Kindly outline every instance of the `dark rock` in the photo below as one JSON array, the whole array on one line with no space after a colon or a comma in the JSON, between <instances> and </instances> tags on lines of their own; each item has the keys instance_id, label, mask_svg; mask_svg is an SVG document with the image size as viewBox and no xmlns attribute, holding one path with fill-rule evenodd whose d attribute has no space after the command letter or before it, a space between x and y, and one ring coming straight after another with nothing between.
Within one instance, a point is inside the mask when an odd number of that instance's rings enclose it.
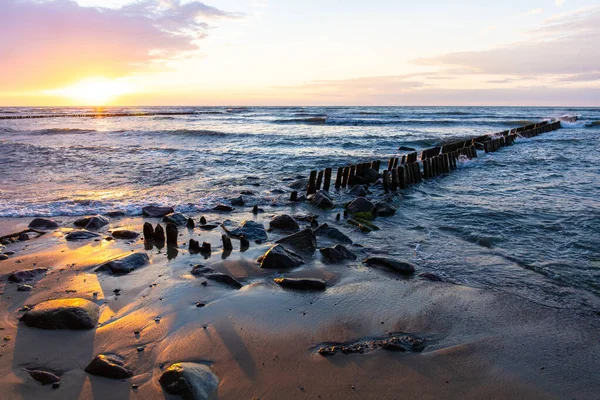
<instances>
[{"instance_id":1,"label":"dark rock","mask_svg":"<svg viewBox=\"0 0 600 400\"><path fill-rule=\"evenodd\" d=\"M201 253L205 255L210 255L211 251L211 244L207 242L203 242L202 246L200 250Z\"/></svg>"},{"instance_id":2,"label":"dark rock","mask_svg":"<svg viewBox=\"0 0 600 400\"><path fill-rule=\"evenodd\" d=\"M425 348L425 343L423 339L408 335L393 335L383 339L372 339L364 340L352 343L339 343L329 344L318 349L318 353L323 356L331 356L337 353L338 351L344 354L361 354L370 352L379 349L383 349L391 351L412 352L422 352Z\"/></svg>"},{"instance_id":3,"label":"dark rock","mask_svg":"<svg viewBox=\"0 0 600 400\"><path fill-rule=\"evenodd\" d=\"M207 224L207 221L205 217L203 216L201 216L200 220L200 224L203 225Z\"/></svg>"},{"instance_id":4,"label":"dark rock","mask_svg":"<svg viewBox=\"0 0 600 400\"><path fill-rule=\"evenodd\" d=\"M201 248L199 243L197 240L191 239L189 241L189 250L190 254L196 254L201 252Z\"/></svg>"},{"instance_id":5,"label":"dark rock","mask_svg":"<svg viewBox=\"0 0 600 400\"><path fill-rule=\"evenodd\" d=\"M119 258L110 261L103 264L94 270L97 272L103 271L104 272L108 272L114 275L120 275L127 274L146 265L149 261L149 256L145 253L138 252Z\"/></svg>"},{"instance_id":6,"label":"dark rock","mask_svg":"<svg viewBox=\"0 0 600 400\"><path fill-rule=\"evenodd\" d=\"M109 220L101 216L97 215L97 216L86 217L75 221L74 225L78 227L88 229L95 230L99 229L104 226L109 224Z\"/></svg>"},{"instance_id":7,"label":"dark rock","mask_svg":"<svg viewBox=\"0 0 600 400\"><path fill-rule=\"evenodd\" d=\"M166 226L166 241L168 245L173 246L177 246L178 231L177 226L173 223L169 222Z\"/></svg>"},{"instance_id":8,"label":"dark rock","mask_svg":"<svg viewBox=\"0 0 600 400\"><path fill-rule=\"evenodd\" d=\"M239 238L240 242L240 248L243 249L247 249L250 245L250 244L247 238L243 237L241 237Z\"/></svg>"},{"instance_id":9,"label":"dark rock","mask_svg":"<svg viewBox=\"0 0 600 400\"><path fill-rule=\"evenodd\" d=\"M245 202L242 196L238 196L240 197L230 199L230 202L232 206L244 206L245 204Z\"/></svg>"},{"instance_id":10,"label":"dark rock","mask_svg":"<svg viewBox=\"0 0 600 400\"><path fill-rule=\"evenodd\" d=\"M239 289L244 286L241 283L231 276L227 274L219 273L208 273L203 276L207 279L216 281L222 283L226 284L236 289Z\"/></svg>"},{"instance_id":11,"label":"dark rock","mask_svg":"<svg viewBox=\"0 0 600 400\"><path fill-rule=\"evenodd\" d=\"M374 213L376 216L387 217L394 215L396 211L396 208L386 202L379 202L375 204L375 208Z\"/></svg>"},{"instance_id":12,"label":"dark rock","mask_svg":"<svg viewBox=\"0 0 600 400\"><path fill-rule=\"evenodd\" d=\"M377 171L371 168L366 169L364 176L370 184L374 183L379 179L380 175Z\"/></svg>"},{"instance_id":13,"label":"dark rock","mask_svg":"<svg viewBox=\"0 0 600 400\"><path fill-rule=\"evenodd\" d=\"M219 383L219 379L211 370L208 366L201 364L189 362L183 362L171 365L162 375L159 380L161 385L167 393L180 396L185 400L204 400L215 399L217 396L217 390Z\"/></svg>"},{"instance_id":14,"label":"dark rock","mask_svg":"<svg viewBox=\"0 0 600 400\"><path fill-rule=\"evenodd\" d=\"M410 147L404 146L399 146L398 149L400 151L416 151L416 149Z\"/></svg>"},{"instance_id":15,"label":"dark rock","mask_svg":"<svg viewBox=\"0 0 600 400\"><path fill-rule=\"evenodd\" d=\"M205 225L201 225L200 228L201 230L205 230L209 231L214 229L218 227L218 225L212 224L203 224Z\"/></svg>"},{"instance_id":16,"label":"dark rock","mask_svg":"<svg viewBox=\"0 0 600 400\"><path fill-rule=\"evenodd\" d=\"M367 178L360 176L350 176L348 180L348 184L352 186L357 185L365 185L369 183L369 182L367 179Z\"/></svg>"},{"instance_id":17,"label":"dark rock","mask_svg":"<svg viewBox=\"0 0 600 400\"><path fill-rule=\"evenodd\" d=\"M334 206L334 202L329 193L323 190L320 190L315 193L308 196L308 200L314 205L320 208L325 209L330 208Z\"/></svg>"},{"instance_id":18,"label":"dark rock","mask_svg":"<svg viewBox=\"0 0 600 400\"><path fill-rule=\"evenodd\" d=\"M104 215L110 218L114 218L121 217L125 216L125 213L122 211L110 211L104 214Z\"/></svg>"},{"instance_id":19,"label":"dark rock","mask_svg":"<svg viewBox=\"0 0 600 400\"><path fill-rule=\"evenodd\" d=\"M320 252L327 263L333 263L331 264L339 263L346 260L356 260L356 255L347 249L343 246L339 244L333 247L324 248L320 249Z\"/></svg>"},{"instance_id":20,"label":"dark rock","mask_svg":"<svg viewBox=\"0 0 600 400\"><path fill-rule=\"evenodd\" d=\"M275 278L274 282L283 287L302 290L326 290L326 283L323 279L309 278Z\"/></svg>"},{"instance_id":21,"label":"dark rock","mask_svg":"<svg viewBox=\"0 0 600 400\"><path fill-rule=\"evenodd\" d=\"M8 255L4 254L0 254L0 261L3 261L8 259L9 258Z\"/></svg>"},{"instance_id":22,"label":"dark rock","mask_svg":"<svg viewBox=\"0 0 600 400\"><path fill-rule=\"evenodd\" d=\"M415 272L415 267L410 263L382 257L369 257L363 261L366 265L377 267L382 267L401 274L411 274Z\"/></svg>"},{"instance_id":23,"label":"dark rock","mask_svg":"<svg viewBox=\"0 0 600 400\"><path fill-rule=\"evenodd\" d=\"M365 197L367 194L368 193L366 187L363 185L356 185L352 187L348 193L351 195L359 197L357 196Z\"/></svg>"},{"instance_id":24,"label":"dark rock","mask_svg":"<svg viewBox=\"0 0 600 400\"><path fill-rule=\"evenodd\" d=\"M249 196L253 196L256 194L252 191L248 190L243 190L245 191L241 191L240 194L243 195Z\"/></svg>"},{"instance_id":25,"label":"dark rock","mask_svg":"<svg viewBox=\"0 0 600 400\"><path fill-rule=\"evenodd\" d=\"M292 191L290 195L290 200L291 202L295 202L298 201L298 192L296 191Z\"/></svg>"},{"instance_id":26,"label":"dark rock","mask_svg":"<svg viewBox=\"0 0 600 400\"><path fill-rule=\"evenodd\" d=\"M98 322L99 314L99 307L94 302L79 298L62 299L50 300L37 304L34 309L25 313L21 319L27 326L50 330L61 329L65 329L82 330L95 328Z\"/></svg>"},{"instance_id":27,"label":"dark rock","mask_svg":"<svg viewBox=\"0 0 600 400\"><path fill-rule=\"evenodd\" d=\"M65 237L66 241L70 241L85 240L100 237L100 235L96 233L85 230L78 230L68 233Z\"/></svg>"},{"instance_id":28,"label":"dark rock","mask_svg":"<svg viewBox=\"0 0 600 400\"><path fill-rule=\"evenodd\" d=\"M60 377L51 372L37 369L32 369L30 370L26 370L33 379L39 382L43 385L47 385L55 383L60 382Z\"/></svg>"},{"instance_id":29,"label":"dark rock","mask_svg":"<svg viewBox=\"0 0 600 400\"><path fill-rule=\"evenodd\" d=\"M276 229L296 232L299 230L299 226L297 222L290 216L286 214L276 216L270 221L269 225L271 229Z\"/></svg>"},{"instance_id":30,"label":"dark rock","mask_svg":"<svg viewBox=\"0 0 600 400\"><path fill-rule=\"evenodd\" d=\"M420 274L419 275L419 276L425 279L436 282L443 282L443 279L437 275L429 272L424 272Z\"/></svg>"},{"instance_id":31,"label":"dark rock","mask_svg":"<svg viewBox=\"0 0 600 400\"><path fill-rule=\"evenodd\" d=\"M113 238L120 239L134 239L138 237L139 235L138 233L133 231L127 230L116 230L111 233Z\"/></svg>"},{"instance_id":32,"label":"dark rock","mask_svg":"<svg viewBox=\"0 0 600 400\"><path fill-rule=\"evenodd\" d=\"M215 271L212 268L208 267L205 266L201 264L198 264L194 266L191 271L191 274L195 276L201 276L206 273L211 273Z\"/></svg>"},{"instance_id":33,"label":"dark rock","mask_svg":"<svg viewBox=\"0 0 600 400\"><path fill-rule=\"evenodd\" d=\"M297 254L287 249L280 245L275 245L269 249L266 253L257 260L260 264L260 268L273 269L284 269L295 268L304 263L304 260Z\"/></svg>"},{"instance_id":34,"label":"dark rock","mask_svg":"<svg viewBox=\"0 0 600 400\"><path fill-rule=\"evenodd\" d=\"M348 204L347 208L348 212L355 215L360 214L369 214L373 212L375 208L374 204L370 201L363 197L358 197Z\"/></svg>"},{"instance_id":35,"label":"dark rock","mask_svg":"<svg viewBox=\"0 0 600 400\"><path fill-rule=\"evenodd\" d=\"M316 241L316 237L315 233L312 229L308 228L299 232L285 237L276 241L276 243L280 244L284 244L293 247L294 249L302 252L311 253L315 250L317 246Z\"/></svg>"},{"instance_id":36,"label":"dark rock","mask_svg":"<svg viewBox=\"0 0 600 400\"><path fill-rule=\"evenodd\" d=\"M289 184L288 185L289 188L297 190L306 190L308 186L308 179L304 178L302 178L294 181Z\"/></svg>"},{"instance_id":37,"label":"dark rock","mask_svg":"<svg viewBox=\"0 0 600 400\"><path fill-rule=\"evenodd\" d=\"M143 231L144 239L146 242L150 242L154 240L154 229L150 222L145 222L143 226Z\"/></svg>"},{"instance_id":38,"label":"dark rock","mask_svg":"<svg viewBox=\"0 0 600 400\"><path fill-rule=\"evenodd\" d=\"M337 241L341 243L351 244L353 243L351 239L339 230L336 228L328 226L328 224L324 223L315 230L315 234L318 236L324 236Z\"/></svg>"},{"instance_id":39,"label":"dark rock","mask_svg":"<svg viewBox=\"0 0 600 400\"><path fill-rule=\"evenodd\" d=\"M171 207L149 206L147 206L142 208L143 217L144 216L153 218L162 217L168 214L174 213L174 209Z\"/></svg>"},{"instance_id":40,"label":"dark rock","mask_svg":"<svg viewBox=\"0 0 600 400\"><path fill-rule=\"evenodd\" d=\"M99 354L89 363L85 369L86 373L111 379L126 379L133 376L133 372L125 367L123 358L114 354Z\"/></svg>"},{"instance_id":41,"label":"dark rock","mask_svg":"<svg viewBox=\"0 0 600 400\"><path fill-rule=\"evenodd\" d=\"M58 223L53 220L49 219L41 218L35 218L29 223L28 227L32 229L43 230L50 230L55 229L59 227Z\"/></svg>"},{"instance_id":42,"label":"dark rock","mask_svg":"<svg viewBox=\"0 0 600 400\"><path fill-rule=\"evenodd\" d=\"M8 281L12 282L19 283L26 281L31 280L38 276L38 275L46 273L49 270L46 268L37 268L35 269L29 269L18 271L12 272L8 277Z\"/></svg>"},{"instance_id":43,"label":"dark rock","mask_svg":"<svg viewBox=\"0 0 600 400\"><path fill-rule=\"evenodd\" d=\"M17 291L23 292L27 292L32 290L34 288L30 285L26 284L19 284L17 288Z\"/></svg>"},{"instance_id":44,"label":"dark rock","mask_svg":"<svg viewBox=\"0 0 600 400\"><path fill-rule=\"evenodd\" d=\"M230 206L222 204L219 204L213 208L214 211L225 212L230 212L234 210L234 208Z\"/></svg>"},{"instance_id":45,"label":"dark rock","mask_svg":"<svg viewBox=\"0 0 600 400\"><path fill-rule=\"evenodd\" d=\"M259 223L249 220L247 220L242 222L240 226L230 231L225 230L230 234L228 235L239 238L244 237L249 240L260 241L267 241L267 234L265 229L263 225Z\"/></svg>"},{"instance_id":46,"label":"dark rock","mask_svg":"<svg viewBox=\"0 0 600 400\"><path fill-rule=\"evenodd\" d=\"M227 235L222 235L222 237L223 247L224 251L229 251L233 250L233 248L231 240Z\"/></svg>"},{"instance_id":47,"label":"dark rock","mask_svg":"<svg viewBox=\"0 0 600 400\"><path fill-rule=\"evenodd\" d=\"M195 223L193 219L192 218L188 218L187 223L186 225L188 229L194 229L195 227Z\"/></svg>"},{"instance_id":48,"label":"dark rock","mask_svg":"<svg viewBox=\"0 0 600 400\"><path fill-rule=\"evenodd\" d=\"M156 227L154 230L154 241L160 244L165 242L165 233L163 227L159 224L158 223Z\"/></svg>"},{"instance_id":49,"label":"dark rock","mask_svg":"<svg viewBox=\"0 0 600 400\"><path fill-rule=\"evenodd\" d=\"M187 224L188 218L183 215L184 214L178 213L172 213L163 217L162 221L166 223L171 223L177 226L183 226Z\"/></svg>"}]
</instances>

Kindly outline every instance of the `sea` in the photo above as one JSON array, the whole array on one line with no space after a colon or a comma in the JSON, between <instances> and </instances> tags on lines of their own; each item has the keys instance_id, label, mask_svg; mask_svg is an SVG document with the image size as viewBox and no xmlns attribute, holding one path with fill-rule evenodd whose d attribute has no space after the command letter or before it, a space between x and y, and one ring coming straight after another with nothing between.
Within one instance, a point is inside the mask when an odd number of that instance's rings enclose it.
<instances>
[{"instance_id":1,"label":"sea","mask_svg":"<svg viewBox=\"0 0 600 400\"><path fill-rule=\"evenodd\" d=\"M170 205L182 213L197 215L244 192L249 205L257 204L273 213L288 202L291 180L308 176L310 170L336 167L379 159L385 165L389 157L408 153L398 147L422 149L449 142L566 116L577 117L575 122L562 122L562 129L527 139L518 139L514 145L489 154L479 151L476 159L460 161L457 170L413 186L395 194L389 199L399 209L395 216L375 221L381 229L361 236L362 244L368 251L395 255L415 262L421 270L431 272L451 283L508 292L548 307L600 310L600 108L482 107L158 107L46 108L0 108L0 218L45 216L61 220L118 210L132 216L141 215L141 207L149 204ZM48 116L98 113L124 114L154 113L146 116L1 119L10 116ZM343 201L348 194L332 190L332 196Z\"/></svg>"}]
</instances>

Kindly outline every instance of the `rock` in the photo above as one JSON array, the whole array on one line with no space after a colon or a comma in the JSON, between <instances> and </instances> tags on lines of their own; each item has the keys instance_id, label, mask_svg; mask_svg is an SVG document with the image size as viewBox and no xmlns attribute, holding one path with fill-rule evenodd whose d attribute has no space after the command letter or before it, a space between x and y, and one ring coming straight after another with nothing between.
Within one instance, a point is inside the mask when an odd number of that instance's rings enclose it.
<instances>
[{"instance_id":1,"label":"rock","mask_svg":"<svg viewBox=\"0 0 600 400\"><path fill-rule=\"evenodd\" d=\"M429 272L425 272L420 274L419 275L419 276L425 279L436 282L443 282L443 279L437 275Z\"/></svg>"},{"instance_id":2,"label":"rock","mask_svg":"<svg viewBox=\"0 0 600 400\"><path fill-rule=\"evenodd\" d=\"M234 208L230 206L222 204L219 204L213 208L214 211L225 212L230 212L234 210Z\"/></svg>"},{"instance_id":3,"label":"rock","mask_svg":"<svg viewBox=\"0 0 600 400\"><path fill-rule=\"evenodd\" d=\"M377 171L371 168L369 168L365 170L364 175L368 182L372 184L373 183L374 183L379 179L380 175Z\"/></svg>"},{"instance_id":4,"label":"rock","mask_svg":"<svg viewBox=\"0 0 600 400\"><path fill-rule=\"evenodd\" d=\"M369 257L363 261L366 265L377 267L383 267L395 272L402 274L411 274L415 272L415 267L410 263L382 257Z\"/></svg>"},{"instance_id":5,"label":"rock","mask_svg":"<svg viewBox=\"0 0 600 400\"><path fill-rule=\"evenodd\" d=\"M39 382L43 385L47 385L55 383L60 382L60 377L59 377L53 373L47 371L36 369L26 370L33 379Z\"/></svg>"},{"instance_id":6,"label":"rock","mask_svg":"<svg viewBox=\"0 0 600 400\"><path fill-rule=\"evenodd\" d=\"M276 229L296 232L299 231L299 226L297 222L290 216L286 214L276 216L270 221L269 225L271 229Z\"/></svg>"},{"instance_id":7,"label":"rock","mask_svg":"<svg viewBox=\"0 0 600 400\"><path fill-rule=\"evenodd\" d=\"M188 229L194 229L195 227L195 223L193 219L192 218L188 218L187 223L186 225Z\"/></svg>"},{"instance_id":8,"label":"rock","mask_svg":"<svg viewBox=\"0 0 600 400\"><path fill-rule=\"evenodd\" d=\"M125 367L123 358L114 354L99 354L84 368L86 373L111 379L126 379L133 376L133 372Z\"/></svg>"},{"instance_id":9,"label":"rock","mask_svg":"<svg viewBox=\"0 0 600 400\"><path fill-rule=\"evenodd\" d=\"M315 230L315 234L318 236L324 236L337 241L341 243L351 244L353 243L351 239L339 230L336 228L328 226L328 224L324 223Z\"/></svg>"},{"instance_id":10,"label":"rock","mask_svg":"<svg viewBox=\"0 0 600 400\"><path fill-rule=\"evenodd\" d=\"M283 287L302 290L326 290L326 283L323 279L309 278L275 278L274 282Z\"/></svg>"},{"instance_id":11,"label":"rock","mask_svg":"<svg viewBox=\"0 0 600 400\"><path fill-rule=\"evenodd\" d=\"M65 237L66 241L70 241L85 240L100 237L100 235L96 233L85 230L78 230L68 233Z\"/></svg>"},{"instance_id":12,"label":"rock","mask_svg":"<svg viewBox=\"0 0 600 400\"><path fill-rule=\"evenodd\" d=\"M114 275L122 275L127 274L146 265L149 261L149 258L147 254L142 252L139 252L128 255L124 257L118 258L105 263L94 270L97 272L108 272Z\"/></svg>"},{"instance_id":13,"label":"rock","mask_svg":"<svg viewBox=\"0 0 600 400\"><path fill-rule=\"evenodd\" d=\"M206 225L207 223L207 221L205 217L203 216L201 216L200 220L200 224L202 225Z\"/></svg>"},{"instance_id":14,"label":"rock","mask_svg":"<svg viewBox=\"0 0 600 400\"><path fill-rule=\"evenodd\" d=\"M331 264L339 263L346 260L356 260L356 255L347 249L343 246L339 244L333 247L323 248L319 250L322 255L324 259L327 263L333 263Z\"/></svg>"},{"instance_id":15,"label":"rock","mask_svg":"<svg viewBox=\"0 0 600 400\"><path fill-rule=\"evenodd\" d=\"M348 184L352 186L359 185L365 185L369 183L369 182L365 177L359 176L350 176L348 180Z\"/></svg>"},{"instance_id":16,"label":"rock","mask_svg":"<svg viewBox=\"0 0 600 400\"><path fill-rule=\"evenodd\" d=\"M187 224L188 218L183 215L184 214L178 213L172 213L163 217L162 221L166 223L171 223L178 226L182 226Z\"/></svg>"},{"instance_id":17,"label":"rock","mask_svg":"<svg viewBox=\"0 0 600 400\"><path fill-rule=\"evenodd\" d=\"M226 235L222 235L223 249L225 251L232 251L233 249L232 243L230 238Z\"/></svg>"},{"instance_id":18,"label":"rock","mask_svg":"<svg viewBox=\"0 0 600 400\"><path fill-rule=\"evenodd\" d=\"M308 186L308 179L304 178L302 178L294 181L289 184L288 185L289 188L297 190L306 190Z\"/></svg>"},{"instance_id":19,"label":"rock","mask_svg":"<svg viewBox=\"0 0 600 400\"><path fill-rule=\"evenodd\" d=\"M197 240L191 239L189 241L189 245L188 247L190 254L196 254L201 252L201 248L199 243Z\"/></svg>"},{"instance_id":20,"label":"rock","mask_svg":"<svg viewBox=\"0 0 600 400\"><path fill-rule=\"evenodd\" d=\"M315 233L312 229L308 228L299 232L285 237L276 241L276 243L280 244L284 244L292 247L296 250L303 252L310 253L314 252L317 246L316 241L316 237Z\"/></svg>"},{"instance_id":21,"label":"rock","mask_svg":"<svg viewBox=\"0 0 600 400\"><path fill-rule=\"evenodd\" d=\"M416 151L416 149L410 147L404 146L399 146L398 149L400 151Z\"/></svg>"},{"instance_id":22,"label":"rock","mask_svg":"<svg viewBox=\"0 0 600 400\"><path fill-rule=\"evenodd\" d=\"M83 330L95 328L98 322L99 314L99 307L94 302L79 298L68 298L64 299L49 300L39 303L30 311L26 312L21 319L27 326L50 330L61 329Z\"/></svg>"},{"instance_id":23,"label":"rock","mask_svg":"<svg viewBox=\"0 0 600 400\"><path fill-rule=\"evenodd\" d=\"M116 239L134 239L138 237L139 235L138 233L133 231L127 230L116 230L111 233L111 235ZM152 228L151 226L150 224L150 228Z\"/></svg>"},{"instance_id":24,"label":"rock","mask_svg":"<svg viewBox=\"0 0 600 400\"><path fill-rule=\"evenodd\" d=\"M333 200L329 194L329 193L323 190L318 190L317 192L308 196L308 198L312 204L320 208L326 209L334 206Z\"/></svg>"},{"instance_id":25,"label":"rock","mask_svg":"<svg viewBox=\"0 0 600 400\"><path fill-rule=\"evenodd\" d=\"M58 223L53 220L49 219L41 218L35 218L29 223L28 227L32 229L43 230L50 230L55 229L59 227Z\"/></svg>"},{"instance_id":26,"label":"rock","mask_svg":"<svg viewBox=\"0 0 600 400\"><path fill-rule=\"evenodd\" d=\"M150 222L145 222L143 226L143 233L144 239L146 242L150 242L154 240L154 229Z\"/></svg>"},{"instance_id":27,"label":"rock","mask_svg":"<svg viewBox=\"0 0 600 400\"><path fill-rule=\"evenodd\" d=\"M257 260L260 264L260 268L271 269L284 269L295 268L304 263L304 260L297 254L287 249L280 245L275 245L269 249L266 253Z\"/></svg>"},{"instance_id":28,"label":"rock","mask_svg":"<svg viewBox=\"0 0 600 400\"><path fill-rule=\"evenodd\" d=\"M97 215L97 216L86 217L75 221L74 225L78 227L87 229L96 230L101 228L104 226L109 224L109 220L101 216Z\"/></svg>"},{"instance_id":29,"label":"rock","mask_svg":"<svg viewBox=\"0 0 600 400\"><path fill-rule=\"evenodd\" d=\"M46 273L49 270L46 268L38 268L34 269L29 269L18 271L12 272L8 277L8 281L18 283L34 279L38 275Z\"/></svg>"},{"instance_id":30,"label":"rock","mask_svg":"<svg viewBox=\"0 0 600 400\"><path fill-rule=\"evenodd\" d=\"M387 217L394 215L396 211L396 208L386 202L379 202L375 204L375 208L374 213L376 216Z\"/></svg>"},{"instance_id":31,"label":"rock","mask_svg":"<svg viewBox=\"0 0 600 400\"><path fill-rule=\"evenodd\" d=\"M26 284L19 284L17 288L17 291L23 292L27 292L32 290L34 288L30 285Z\"/></svg>"},{"instance_id":32,"label":"rock","mask_svg":"<svg viewBox=\"0 0 600 400\"><path fill-rule=\"evenodd\" d=\"M244 206L245 204L245 202L242 196L238 196L240 197L230 199L230 202L232 206Z\"/></svg>"},{"instance_id":33,"label":"rock","mask_svg":"<svg viewBox=\"0 0 600 400\"><path fill-rule=\"evenodd\" d=\"M375 208L374 204L370 201L363 197L358 197L348 204L347 208L349 213L356 215L372 214Z\"/></svg>"},{"instance_id":34,"label":"rock","mask_svg":"<svg viewBox=\"0 0 600 400\"><path fill-rule=\"evenodd\" d=\"M290 195L290 199L288 199L292 202L297 202L298 200L298 192L296 191L292 191Z\"/></svg>"},{"instance_id":35,"label":"rock","mask_svg":"<svg viewBox=\"0 0 600 400\"><path fill-rule=\"evenodd\" d=\"M222 283L226 284L236 289L239 289L244 286L241 283L231 276L227 274L221 273L208 273L203 276L207 279L216 281Z\"/></svg>"},{"instance_id":36,"label":"rock","mask_svg":"<svg viewBox=\"0 0 600 400\"><path fill-rule=\"evenodd\" d=\"M214 374L208 366L201 364L189 362L183 362L172 364L162 375L159 380L161 385L167 393L180 396L185 400L203 400L216 399L219 382L219 378Z\"/></svg>"},{"instance_id":37,"label":"rock","mask_svg":"<svg viewBox=\"0 0 600 400\"><path fill-rule=\"evenodd\" d=\"M356 185L352 187L348 193L351 195L359 197L363 197L367 195L367 190L365 186L363 185Z\"/></svg>"},{"instance_id":38,"label":"rock","mask_svg":"<svg viewBox=\"0 0 600 400\"><path fill-rule=\"evenodd\" d=\"M243 249L247 249L250 245L250 244L247 238L243 237L241 237L239 238L240 242L240 248Z\"/></svg>"},{"instance_id":39,"label":"rock","mask_svg":"<svg viewBox=\"0 0 600 400\"><path fill-rule=\"evenodd\" d=\"M205 266L201 264L198 264L194 266L191 271L190 271L192 275L196 276L200 276L206 273L211 273L215 271L212 268L208 267Z\"/></svg>"},{"instance_id":40,"label":"rock","mask_svg":"<svg viewBox=\"0 0 600 400\"><path fill-rule=\"evenodd\" d=\"M201 225L200 228L201 230L205 230L209 231L214 229L218 227L218 225L212 224L203 224L205 225Z\"/></svg>"},{"instance_id":41,"label":"rock","mask_svg":"<svg viewBox=\"0 0 600 400\"><path fill-rule=\"evenodd\" d=\"M153 218L162 217L168 214L174 213L174 209L171 207L149 206L147 206L142 208L142 212L143 216Z\"/></svg>"},{"instance_id":42,"label":"rock","mask_svg":"<svg viewBox=\"0 0 600 400\"><path fill-rule=\"evenodd\" d=\"M168 245L173 246L177 246L178 230L176 224L169 222L168 222L166 226L166 241Z\"/></svg>"},{"instance_id":43,"label":"rock","mask_svg":"<svg viewBox=\"0 0 600 400\"><path fill-rule=\"evenodd\" d=\"M160 244L164 244L165 240L165 234L164 230L160 224L157 224L156 228L154 230L154 235L153 237L155 242Z\"/></svg>"},{"instance_id":44,"label":"rock","mask_svg":"<svg viewBox=\"0 0 600 400\"><path fill-rule=\"evenodd\" d=\"M106 212L104 215L110 218L114 218L121 217L125 216L125 213L122 211L108 211L110 212Z\"/></svg>"},{"instance_id":45,"label":"rock","mask_svg":"<svg viewBox=\"0 0 600 400\"><path fill-rule=\"evenodd\" d=\"M207 242L203 242L202 246L201 247L200 252L205 255L210 255L211 251L211 244Z\"/></svg>"},{"instance_id":46,"label":"rock","mask_svg":"<svg viewBox=\"0 0 600 400\"><path fill-rule=\"evenodd\" d=\"M229 235L237 238L244 237L249 240L258 241L263 242L267 240L267 234L265 229L263 225L259 223L249 220L247 220L242 222L240 226L230 231L228 231Z\"/></svg>"},{"instance_id":47,"label":"rock","mask_svg":"<svg viewBox=\"0 0 600 400\"><path fill-rule=\"evenodd\" d=\"M7 260L9 258L8 255L4 254L0 254L0 261Z\"/></svg>"}]
</instances>

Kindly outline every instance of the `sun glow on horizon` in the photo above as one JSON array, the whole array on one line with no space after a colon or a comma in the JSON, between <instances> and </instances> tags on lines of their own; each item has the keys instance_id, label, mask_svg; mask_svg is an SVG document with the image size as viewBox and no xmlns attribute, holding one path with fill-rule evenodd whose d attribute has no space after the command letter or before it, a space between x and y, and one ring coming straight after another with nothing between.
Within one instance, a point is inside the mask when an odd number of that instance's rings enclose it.
<instances>
[{"instance_id":1,"label":"sun glow on horizon","mask_svg":"<svg viewBox=\"0 0 600 400\"><path fill-rule=\"evenodd\" d=\"M122 95L132 93L132 88L126 83L121 80L113 80L105 78L95 77L97 78L89 78L78 82L70 86L62 88L46 91L45 93L49 95L65 97L77 102L79 106L99 106L106 105Z\"/></svg>"}]
</instances>

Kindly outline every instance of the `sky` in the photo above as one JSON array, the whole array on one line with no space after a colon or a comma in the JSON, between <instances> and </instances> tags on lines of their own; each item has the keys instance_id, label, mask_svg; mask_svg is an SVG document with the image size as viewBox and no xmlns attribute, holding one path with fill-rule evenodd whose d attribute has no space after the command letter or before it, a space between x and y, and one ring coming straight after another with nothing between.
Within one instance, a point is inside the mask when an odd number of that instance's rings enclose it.
<instances>
[{"instance_id":1,"label":"sky","mask_svg":"<svg viewBox=\"0 0 600 400\"><path fill-rule=\"evenodd\" d=\"M0 0L0 106L211 105L449 105L600 106L600 0L464 1L400 0Z\"/></svg>"}]
</instances>

